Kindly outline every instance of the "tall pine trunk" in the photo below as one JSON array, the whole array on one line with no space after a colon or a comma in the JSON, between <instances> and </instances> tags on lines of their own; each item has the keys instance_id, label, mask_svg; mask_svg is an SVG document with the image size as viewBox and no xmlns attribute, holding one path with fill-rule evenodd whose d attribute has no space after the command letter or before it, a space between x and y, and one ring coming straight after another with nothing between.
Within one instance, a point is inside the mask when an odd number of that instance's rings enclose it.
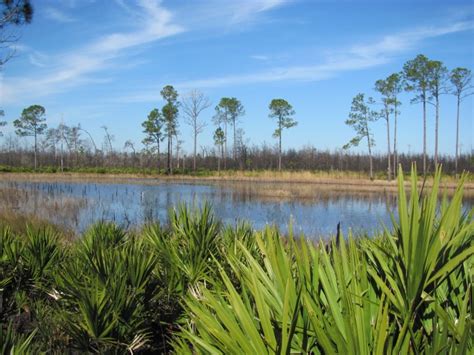
<instances>
[{"instance_id":1,"label":"tall pine trunk","mask_svg":"<svg viewBox=\"0 0 474 355\"><path fill-rule=\"evenodd\" d=\"M170 174L173 174L173 155L172 151L173 143L173 138L171 135L170 140L170 167L169 165L170 169Z\"/></svg>"},{"instance_id":2,"label":"tall pine trunk","mask_svg":"<svg viewBox=\"0 0 474 355\"><path fill-rule=\"evenodd\" d=\"M372 159L371 146L370 142L368 143L369 159L369 176L372 181L373 179L373 163Z\"/></svg>"},{"instance_id":3,"label":"tall pine trunk","mask_svg":"<svg viewBox=\"0 0 474 355\"><path fill-rule=\"evenodd\" d=\"M437 93L435 99L436 100L435 107L436 111L435 124L435 148L434 157L435 169L437 169L438 163L438 142L439 122L439 96Z\"/></svg>"},{"instance_id":4,"label":"tall pine trunk","mask_svg":"<svg viewBox=\"0 0 474 355\"><path fill-rule=\"evenodd\" d=\"M180 159L179 150L180 146L178 138L178 136L176 136L176 159L177 163L176 166L179 171L180 165Z\"/></svg>"},{"instance_id":5,"label":"tall pine trunk","mask_svg":"<svg viewBox=\"0 0 474 355\"><path fill-rule=\"evenodd\" d=\"M390 132L389 117L389 113L387 110L386 114L386 118L387 134L387 144L388 150L387 155L388 159L387 174L387 178L389 182L391 179L391 156L390 137Z\"/></svg>"},{"instance_id":6,"label":"tall pine trunk","mask_svg":"<svg viewBox=\"0 0 474 355\"><path fill-rule=\"evenodd\" d=\"M38 169L37 168L37 133L35 128L34 135L34 170Z\"/></svg>"},{"instance_id":7,"label":"tall pine trunk","mask_svg":"<svg viewBox=\"0 0 474 355\"><path fill-rule=\"evenodd\" d=\"M373 165L371 147L370 134L368 126L368 124L366 121L366 133L368 145L369 159L369 174L370 180L373 180Z\"/></svg>"},{"instance_id":8,"label":"tall pine trunk","mask_svg":"<svg viewBox=\"0 0 474 355\"><path fill-rule=\"evenodd\" d=\"M233 124L233 156L234 162L236 159L236 123L234 119Z\"/></svg>"},{"instance_id":9,"label":"tall pine trunk","mask_svg":"<svg viewBox=\"0 0 474 355\"><path fill-rule=\"evenodd\" d=\"M455 170L456 176L458 173L458 167L459 147L459 130L460 110L460 103L461 99L459 94L457 97L457 109L456 128L456 140L455 159Z\"/></svg>"},{"instance_id":10,"label":"tall pine trunk","mask_svg":"<svg viewBox=\"0 0 474 355\"><path fill-rule=\"evenodd\" d=\"M426 176L427 168L427 159L426 140L426 133L427 129L426 124L426 95L427 94L423 93L423 175Z\"/></svg>"},{"instance_id":11,"label":"tall pine trunk","mask_svg":"<svg viewBox=\"0 0 474 355\"><path fill-rule=\"evenodd\" d=\"M218 173L220 173L221 160L223 157L223 146L224 145L220 144L219 149L220 153L219 151L218 158Z\"/></svg>"},{"instance_id":12,"label":"tall pine trunk","mask_svg":"<svg viewBox=\"0 0 474 355\"><path fill-rule=\"evenodd\" d=\"M158 138L157 143L157 167L159 173L160 167L160 143Z\"/></svg>"},{"instance_id":13,"label":"tall pine trunk","mask_svg":"<svg viewBox=\"0 0 474 355\"><path fill-rule=\"evenodd\" d=\"M168 134L168 142L167 161L167 170L168 174L172 174L172 135L170 134Z\"/></svg>"},{"instance_id":14,"label":"tall pine trunk","mask_svg":"<svg viewBox=\"0 0 474 355\"><path fill-rule=\"evenodd\" d=\"M226 120L224 122L224 129L225 133L224 148L223 154L224 166L224 170L226 170L226 166L227 152L227 117Z\"/></svg>"},{"instance_id":15,"label":"tall pine trunk","mask_svg":"<svg viewBox=\"0 0 474 355\"><path fill-rule=\"evenodd\" d=\"M395 109L394 116L394 144L393 157L394 155L393 164L393 171L395 176L396 176L398 163L397 143L397 120L398 116L397 109L397 105L395 102L394 109Z\"/></svg>"},{"instance_id":16,"label":"tall pine trunk","mask_svg":"<svg viewBox=\"0 0 474 355\"><path fill-rule=\"evenodd\" d=\"M278 170L281 171L282 151L282 130L281 119L279 122L279 157L278 166Z\"/></svg>"}]
</instances>

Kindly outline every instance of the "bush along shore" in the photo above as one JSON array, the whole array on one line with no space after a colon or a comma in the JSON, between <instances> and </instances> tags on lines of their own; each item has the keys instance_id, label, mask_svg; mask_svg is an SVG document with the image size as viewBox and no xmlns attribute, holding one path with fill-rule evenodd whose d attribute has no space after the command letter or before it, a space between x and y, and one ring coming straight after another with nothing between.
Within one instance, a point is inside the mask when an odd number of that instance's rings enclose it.
<instances>
[{"instance_id":1,"label":"bush along shore","mask_svg":"<svg viewBox=\"0 0 474 355\"><path fill-rule=\"evenodd\" d=\"M140 232L126 232L113 224L103 223L92 226L81 238L72 241L45 227L28 226L25 232L14 232L4 222L0 229L0 344L2 353L168 353L256 354L277 353L437 353L464 354L473 352L472 328L474 237L473 211L462 212L462 178L454 197L438 202L438 190L441 172L437 172L431 191L423 194L417 190L416 173L413 169L410 198L406 196L402 173L398 176L398 217L383 234L375 238L340 236L321 242L292 237L282 238L276 229L269 228L257 232L245 224L227 228L216 221L209 206L205 205L198 211L192 211L183 206L171 210L168 226L149 225Z\"/></svg>"}]
</instances>

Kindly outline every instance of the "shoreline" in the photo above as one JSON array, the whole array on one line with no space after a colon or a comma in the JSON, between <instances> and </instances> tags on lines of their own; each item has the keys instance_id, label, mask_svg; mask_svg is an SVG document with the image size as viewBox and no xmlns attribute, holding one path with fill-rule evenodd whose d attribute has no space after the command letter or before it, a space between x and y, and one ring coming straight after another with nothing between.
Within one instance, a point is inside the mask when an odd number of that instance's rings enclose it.
<instances>
[{"instance_id":1,"label":"shoreline","mask_svg":"<svg viewBox=\"0 0 474 355\"><path fill-rule=\"evenodd\" d=\"M0 173L0 181L45 182L70 182L75 183L88 182L93 183L142 184L179 183L185 183L231 185L258 185L259 189L254 192L265 196L284 197L289 197L299 190L309 189L340 192L379 193L397 193L397 181L375 180L371 181L365 178L338 176L324 177L308 172L286 172L278 173L274 172L250 173L240 173L206 176L176 175L169 176L165 175L117 174L77 173ZM449 177L446 182L441 181L440 192L446 191L448 195L452 195L457 187L457 181ZM464 181L464 197L474 197L474 182ZM424 187L429 189L432 185L432 178L428 178ZM279 189L264 189L265 185L277 186ZM297 193L295 197L304 198L306 194ZM408 189L411 183L405 180L405 184ZM417 182L421 190L423 181Z\"/></svg>"}]
</instances>

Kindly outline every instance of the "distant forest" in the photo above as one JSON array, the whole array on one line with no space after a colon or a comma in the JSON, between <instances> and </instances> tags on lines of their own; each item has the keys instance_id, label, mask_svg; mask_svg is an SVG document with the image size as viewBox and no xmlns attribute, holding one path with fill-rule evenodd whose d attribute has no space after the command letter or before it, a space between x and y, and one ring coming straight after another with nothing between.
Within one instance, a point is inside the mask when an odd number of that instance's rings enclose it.
<instances>
[{"instance_id":1,"label":"distant forest","mask_svg":"<svg viewBox=\"0 0 474 355\"><path fill-rule=\"evenodd\" d=\"M69 126L62 123L57 127L48 127L46 121L46 109L40 105L33 105L24 109L20 117L12 122L16 134L0 138L0 170L7 171L33 170L50 171L67 171L117 169L138 172L141 168L169 174L178 173L196 173L215 170L282 170L347 171L368 174L371 179L385 177L390 181L399 163L407 170L412 162L416 161L424 175L433 171L436 164L442 164L445 173L456 174L462 171L473 171L474 161L472 152L461 152L459 139L460 121L460 107L464 99L473 94L472 72L465 68L455 68L450 71L439 61L431 60L421 54L405 63L403 70L376 81L374 87L379 97L375 99L363 93L357 94L352 100L346 124L354 129L354 137L341 148L331 151L308 146L297 149L283 149L283 133L298 124L295 111L290 103L280 98L273 99L268 106L269 116L275 123L274 137L277 145L257 145L248 143L239 124L245 115L245 107L236 97L223 97L216 106L212 122L203 121L202 112L212 106L209 98L199 90L192 90L181 97L172 85L166 85L160 93L165 104L160 108L154 108L142 123L144 137L139 148L135 142L126 141L123 147L117 147L114 143L114 136L108 127L102 126L104 134L103 142L96 142L90 132L79 125ZM403 90L414 94L411 103L420 105L420 116L423 120L423 131L419 134L423 141L423 154L398 153L397 142L397 122L401 113L398 97ZM456 96L456 140L454 157L438 153L438 144L441 95L450 94ZM435 109L434 156L428 156L426 139L427 105L432 105ZM378 141L386 140L386 154L373 154L375 141L371 125L378 120L386 121L386 137L378 137ZM184 124L191 127L193 146L192 154L186 154L182 148L183 138L179 126ZM214 146L199 146L199 136L205 129L213 129ZM366 153L351 153L350 148L360 145L367 148ZM35 143L31 146L20 137L30 137ZM0 130L9 122L0 120ZM0 110L0 116L4 116L4 112Z\"/></svg>"},{"instance_id":2,"label":"distant forest","mask_svg":"<svg viewBox=\"0 0 474 355\"><path fill-rule=\"evenodd\" d=\"M38 158L42 165L37 170L45 172L75 171L106 172L111 171L137 173L141 171L153 173L158 173L156 154L145 151L109 152L105 153L101 151L96 153L88 150L75 152L41 151ZM369 176L369 155L352 153L341 149L337 151L319 150L313 147L304 147L298 150L292 149L285 150L282 155L282 163L286 170L302 170L323 171L329 173L347 171L358 173L364 176ZM226 169L237 170L276 170L278 166L278 150L273 146L244 146L239 149L236 159L228 158L226 164ZM17 147L11 150L4 147L0 152L0 171L32 171L34 162L32 150ZM197 156L197 169L196 174L204 173L209 170L217 170L218 164L218 158L216 149L210 148L201 151ZM193 173L193 155L180 155L178 160L175 150L173 162L174 168L173 173ZM375 154L373 158L373 166L376 178L386 178L387 156ZM409 171L411 162L416 161L418 166L422 166L423 154L403 154L399 155L399 162L403 167L405 171ZM458 161L458 170L474 172L474 156L470 153L460 155ZM448 156L441 155L438 162L443 165L443 172L449 174L455 174L455 160L453 156ZM166 154L161 154L161 172L165 174L166 168L163 164L166 158ZM430 158L428 164L431 168L428 172L433 171L434 161Z\"/></svg>"}]
</instances>

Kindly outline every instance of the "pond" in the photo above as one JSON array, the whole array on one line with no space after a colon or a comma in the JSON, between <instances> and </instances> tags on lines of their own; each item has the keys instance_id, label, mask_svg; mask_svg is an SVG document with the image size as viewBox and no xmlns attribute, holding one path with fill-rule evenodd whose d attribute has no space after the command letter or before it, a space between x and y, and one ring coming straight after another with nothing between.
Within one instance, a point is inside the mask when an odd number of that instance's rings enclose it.
<instances>
[{"instance_id":1,"label":"pond","mask_svg":"<svg viewBox=\"0 0 474 355\"><path fill-rule=\"evenodd\" d=\"M234 225L240 221L249 221L255 229L261 229L267 225L276 225L285 235L291 225L295 234L303 233L310 238L326 237L335 234L338 222L345 235L350 228L355 234L373 234L381 230L383 225L391 226L390 213L396 213L396 196L384 192L370 193L359 193L354 191L336 192L317 185L309 186L287 186L283 184L239 183L220 183L216 184L172 182L163 181L157 182L136 180L130 181L98 183L86 182L48 182L6 181L0 182L0 208L25 213L30 213L81 233L95 221L112 221L127 228L139 226L154 221L166 223L169 209L182 203L199 208L207 200L212 206L215 214L224 223ZM471 209L473 201L466 201L464 206ZM305 188L310 190L304 194L297 194Z\"/></svg>"}]
</instances>

